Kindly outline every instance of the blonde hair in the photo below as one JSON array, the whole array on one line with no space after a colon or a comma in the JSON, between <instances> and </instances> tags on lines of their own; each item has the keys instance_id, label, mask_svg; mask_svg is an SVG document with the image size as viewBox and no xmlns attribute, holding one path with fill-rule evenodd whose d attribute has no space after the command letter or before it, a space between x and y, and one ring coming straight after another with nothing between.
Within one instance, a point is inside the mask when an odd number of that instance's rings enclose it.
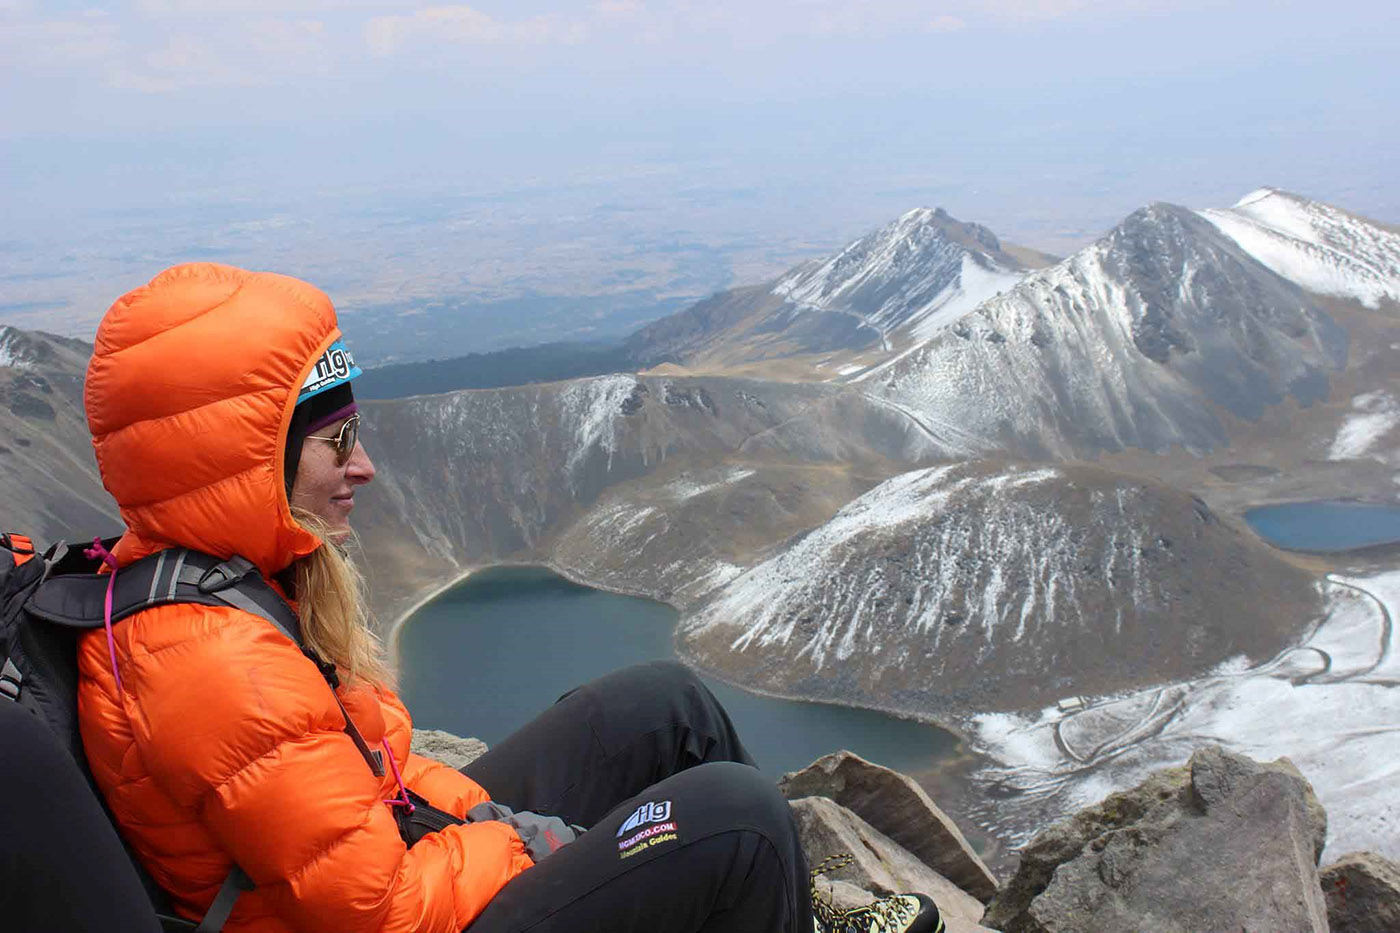
<instances>
[{"instance_id":1,"label":"blonde hair","mask_svg":"<svg viewBox=\"0 0 1400 933\"><path fill-rule=\"evenodd\" d=\"M320 548L293 562L295 597L303 636L307 645L323 658L335 664L343 680L348 683L363 680L379 686L393 687L393 672L386 660L382 646L372 627L372 617L367 604L363 574L351 559L344 542L337 542L324 521L306 510L293 508L293 516L300 525L318 536L322 542Z\"/></svg>"}]
</instances>

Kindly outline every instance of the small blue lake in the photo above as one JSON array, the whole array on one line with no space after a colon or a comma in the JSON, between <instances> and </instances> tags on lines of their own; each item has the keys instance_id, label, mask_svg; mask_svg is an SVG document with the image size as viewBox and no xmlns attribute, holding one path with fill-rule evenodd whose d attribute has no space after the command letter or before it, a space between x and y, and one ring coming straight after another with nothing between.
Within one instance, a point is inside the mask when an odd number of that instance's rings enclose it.
<instances>
[{"instance_id":1,"label":"small blue lake","mask_svg":"<svg viewBox=\"0 0 1400 933\"><path fill-rule=\"evenodd\" d=\"M578 684L633 663L673 657L672 637L679 614L666 604L582 587L540 567L511 567L483 570L426 604L404 623L397 640L402 695L418 726L478 737L493 745ZM954 753L959 741L951 733L935 727L866 710L768 698L707 679L707 683L725 705L746 744L764 771L775 776L804 767L820 756L844 748L910 775L926 774Z\"/></svg>"},{"instance_id":2,"label":"small blue lake","mask_svg":"<svg viewBox=\"0 0 1400 933\"><path fill-rule=\"evenodd\" d=\"M1342 501L1313 501L1264 506L1246 511L1243 516L1252 529L1265 540L1281 548L1318 552L1338 553L1366 547L1400 542L1400 506Z\"/></svg>"}]
</instances>

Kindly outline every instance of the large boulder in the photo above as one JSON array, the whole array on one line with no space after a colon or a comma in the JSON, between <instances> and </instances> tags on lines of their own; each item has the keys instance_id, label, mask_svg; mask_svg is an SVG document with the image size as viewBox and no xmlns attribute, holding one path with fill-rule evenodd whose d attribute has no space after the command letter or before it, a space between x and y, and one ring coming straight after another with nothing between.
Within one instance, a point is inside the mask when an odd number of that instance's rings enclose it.
<instances>
[{"instance_id":1,"label":"large boulder","mask_svg":"<svg viewBox=\"0 0 1400 933\"><path fill-rule=\"evenodd\" d=\"M1400 865L1370 852L1347 854L1319 874L1326 901L1332 933L1393 933L1400 930Z\"/></svg>"},{"instance_id":2,"label":"large boulder","mask_svg":"<svg viewBox=\"0 0 1400 933\"><path fill-rule=\"evenodd\" d=\"M446 731L426 729L414 729L410 751L421 756L439 761L459 770L487 751L487 745L479 739L460 737Z\"/></svg>"},{"instance_id":3,"label":"large boulder","mask_svg":"<svg viewBox=\"0 0 1400 933\"><path fill-rule=\"evenodd\" d=\"M825 756L803 770L785 775L778 784L789 801L809 797L827 797L853 812L944 877L985 904L997 891L997 881L954 823L912 778L868 761L851 752L844 750Z\"/></svg>"},{"instance_id":4,"label":"large boulder","mask_svg":"<svg viewBox=\"0 0 1400 933\"><path fill-rule=\"evenodd\" d=\"M929 895L938 906L950 930L981 930L977 923L984 911L982 903L936 872L853 812L824 797L807 797L790 802L803 848L814 868L829 856L850 853L850 862L823 873L815 882L818 893L840 910L861 906L877 898L894 893L917 892Z\"/></svg>"},{"instance_id":5,"label":"large boulder","mask_svg":"<svg viewBox=\"0 0 1400 933\"><path fill-rule=\"evenodd\" d=\"M989 906L983 922L1009 933L1179 933L1198 930L1271 931L1328 931L1328 920L1315 862L1325 842L1326 818L1309 784L1285 758L1266 765L1212 746L1196 751L1186 767L1157 772L1136 788L1114 795L1039 835L1024 851L1016 874Z\"/></svg>"}]
</instances>

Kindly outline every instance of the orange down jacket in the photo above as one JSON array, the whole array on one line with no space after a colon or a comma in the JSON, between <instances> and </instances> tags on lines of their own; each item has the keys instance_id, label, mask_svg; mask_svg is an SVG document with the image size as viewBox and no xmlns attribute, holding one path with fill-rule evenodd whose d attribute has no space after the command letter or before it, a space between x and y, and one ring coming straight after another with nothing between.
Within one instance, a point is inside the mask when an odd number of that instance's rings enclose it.
<instances>
[{"instance_id":1,"label":"orange down jacket","mask_svg":"<svg viewBox=\"0 0 1400 933\"><path fill-rule=\"evenodd\" d=\"M376 778L347 735L334 696L312 662L263 619L232 609L178 604L144 610L113 627L119 690L102 629L86 635L80 647L80 726L91 769L127 839L184 916L201 917L235 860L257 885L238 900L228 931L461 931L507 881L532 864L513 828L495 821L450 827L406 849L386 800L397 794L392 773ZM284 490L283 450L296 395L315 361L340 334L332 304L321 291L292 278L208 263L174 267L115 302L100 326L86 384L87 414L103 482L119 504L127 529L114 553L120 565L175 545L254 561L269 579L320 542L293 522ZM409 753L411 717L391 690L363 685L340 689L341 699L372 748L387 740L410 788L457 815L488 798L485 790L453 769Z\"/></svg>"}]
</instances>

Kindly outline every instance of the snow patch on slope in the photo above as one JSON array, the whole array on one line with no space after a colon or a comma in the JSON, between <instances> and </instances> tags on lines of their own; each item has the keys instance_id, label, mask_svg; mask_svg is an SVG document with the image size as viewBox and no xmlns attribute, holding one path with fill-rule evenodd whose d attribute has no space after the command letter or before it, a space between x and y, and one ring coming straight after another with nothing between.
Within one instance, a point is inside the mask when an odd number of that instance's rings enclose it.
<instances>
[{"instance_id":1,"label":"snow patch on slope","mask_svg":"<svg viewBox=\"0 0 1400 933\"><path fill-rule=\"evenodd\" d=\"M1327 584L1327 613L1298 646L1254 668L1224 664L1207 677L1120 696L1094 699L1084 711L1064 714L1052 707L1030 715L1000 713L974 717L970 728L974 745L999 763L974 775L976 783L999 788L995 803L976 815L980 821L1023 845L1047 822L1097 802L1107 793L1136 785L1155 769L1181 764L1199 744L1216 743L1263 761L1287 755L1313 784L1330 817L1326 861L1350 850L1371 849L1393 859L1400 853L1400 697L1400 653L1396 649L1393 622L1400 605L1400 570L1367 577L1332 577Z\"/></svg>"},{"instance_id":2,"label":"snow patch on slope","mask_svg":"<svg viewBox=\"0 0 1400 933\"><path fill-rule=\"evenodd\" d=\"M1400 404L1389 392L1378 390L1353 397L1352 412L1340 428L1328 454L1330 460L1360 459L1367 456L1385 463L1392 463L1397 452L1393 449L1378 449L1386 436L1400 424Z\"/></svg>"},{"instance_id":3,"label":"snow patch on slope","mask_svg":"<svg viewBox=\"0 0 1400 933\"><path fill-rule=\"evenodd\" d=\"M1400 301L1400 235L1330 206L1268 188L1252 192L1231 208L1202 210L1198 212L1265 266L1281 276L1310 291L1358 300L1369 308L1377 308L1381 299Z\"/></svg>"},{"instance_id":4,"label":"snow patch on slope","mask_svg":"<svg viewBox=\"0 0 1400 933\"><path fill-rule=\"evenodd\" d=\"M969 254L965 254L962 259L960 276L926 304L908 316L907 327L915 340L926 340L951 325L985 301L1011 288L1023 278L1022 274L984 266Z\"/></svg>"},{"instance_id":5,"label":"snow patch on slope","mask_svg":"<svg viewBox=\"0 0 1400 933\"><path fill-rule=\"evenodd\" d=\"M27 369L32 368L32 363L20 342L29 339L19 331L9 325L0 325L0 367L6 367L20 369Z\"/></svg>"},{"instance_id":6,"label":"snow patch on slope","mask_svg":"<svg viewBox=\"0 0 1400 933\"><path fill-rule=\"evenodd\" d=\"M717 480L709 482L697 482L687 477L683 477L666 484L662 491L676 503L680 503L712 491L738 482L756 473L753 469L733 468L725 471Z\"/></svg>"},{"instance_id":7,"label":"snow patch on slope","mask_svg":"<svg viewBox=\"0 0 1400 933\"><path fill-rule=\"evenodd\" d=\"M621 416L622 404L632 393L638 384L635 378L622 375L614 375L570 382L559 394L560 419L567 425L571 423L574 443L567 456L566 471L573 478L595 448L605 452L609 468L618 449L617 421Z\"/></svg>"}]
</instances>

